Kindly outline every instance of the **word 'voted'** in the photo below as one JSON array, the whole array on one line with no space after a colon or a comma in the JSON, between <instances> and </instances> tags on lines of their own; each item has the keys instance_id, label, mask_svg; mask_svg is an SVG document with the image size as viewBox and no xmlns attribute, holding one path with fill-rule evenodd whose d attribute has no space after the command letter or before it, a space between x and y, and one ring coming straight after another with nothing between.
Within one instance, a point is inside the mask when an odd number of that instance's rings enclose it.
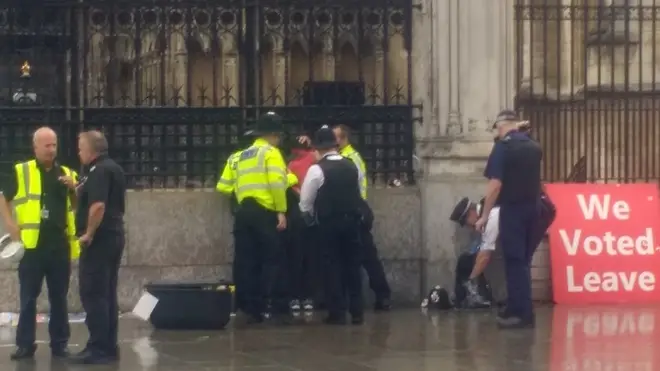
<instances>
[{"instance_id":1,"label":"word 'voted'","mask_svg":"<svg viewBox=\"0 0 660 371\"><path fill-rule=\"evenodd\" d=\"M597 256L602 254L615 255L631 256L635 254L644 255L653 255L655 251L654 237L652 228L646 228L643 234L635 237L628 235L615 236L612 232L608 231L601 236L586 236L581 229L575 229L571 231L562 228L558 230L562 244L568 254L574 256L581 250L588 255Z\"/></svg>"},{"instance_id":2,"label":"word 'voted'","mask_svg":"<svg viewBox=\"0 0 660 371\"><path fill-rule=\"evenodd\" d=\"M548 193L557 208L557 218L549 230L554 300L558 303L571 304L649 302L660 302L660 292L657 288L656 277L660 272L660 254L656 254L660 247L656 246L656 234L660 217L656 185L649 184L627 184L623 185L601 184L552 184L547 187Z\"/></svg>"}]
</instances>

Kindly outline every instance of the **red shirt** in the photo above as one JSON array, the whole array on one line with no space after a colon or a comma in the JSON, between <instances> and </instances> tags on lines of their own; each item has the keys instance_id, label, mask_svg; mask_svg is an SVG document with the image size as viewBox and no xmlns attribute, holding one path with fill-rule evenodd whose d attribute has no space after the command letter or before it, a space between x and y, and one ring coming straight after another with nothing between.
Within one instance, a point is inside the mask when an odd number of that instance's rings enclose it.
<instances>
[{"instance_id":1,"label":"red shirt","mask_svg":"<svg viewBox=\"0 0 660 371\"><path fill-rule=\"evenodd\" d=\"M310 167L317 162L316 157L313 150L299 149L293 149L292 151L295 156L295 158L289 162L288 169L298 178L299 184L292 188L299 190L300 187Z\"/></svg>"}]
</instances>

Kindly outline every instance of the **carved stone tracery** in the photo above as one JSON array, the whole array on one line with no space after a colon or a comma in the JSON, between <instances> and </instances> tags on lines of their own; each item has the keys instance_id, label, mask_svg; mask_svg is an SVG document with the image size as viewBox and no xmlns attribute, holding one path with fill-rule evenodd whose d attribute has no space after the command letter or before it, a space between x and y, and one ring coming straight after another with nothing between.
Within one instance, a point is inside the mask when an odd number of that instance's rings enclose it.
<instances>
[{"instance_id":1,"label":"carved stone tracery","mask_svg":"<svg viewBox=\"0 0 660 371\"><path fill-rule=\"evenodd\" d=\"M245 10L193 7L189 9L139 7L114 13L101 9L91 9L87 20L89 53L85 56L88 74L87 99L100 105L113 104L120 100L126 105L160 104L201 106L238 104L241 64L248 63L238 50L238 37L246 37L245 24L239 29L240 17L245 21ZM403 40L405 18L401 9L344 9L328 8L300 9L262 8L262 27L257 46L261 69L259 80L262 102L273 104L300 104L303 85L308 81L364 81L366 101L378 105L393 100L403 103L407 98L401 87L408 84L406 58L401 58L405 44ZM210 90L231 94L216 102L209 102ZM208 91L200 96L199 89ZM385 81L384 75L394 76Z\"/></svg>"}]
</instances>

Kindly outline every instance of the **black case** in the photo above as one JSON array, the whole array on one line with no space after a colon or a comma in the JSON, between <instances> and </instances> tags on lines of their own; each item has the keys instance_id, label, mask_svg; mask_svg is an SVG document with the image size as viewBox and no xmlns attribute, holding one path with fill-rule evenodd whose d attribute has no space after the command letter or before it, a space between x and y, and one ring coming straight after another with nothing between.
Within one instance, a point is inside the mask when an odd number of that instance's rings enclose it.
<instances>
[{"instance_id":1,"label":"black case","mask_svg":"<svg viewBox=\"0 0 660 371\"><path fill-rule=\"evenodd\" d=\"M183 281L179 282L169 281L159 281L148 283L145 287L147 292L159 299L158 303L151 314L150 321L156 329L201 330L222 329L227 325L231 317L233 294L233 285L230 281L220 280L216 281Z\"/></svg>"}]
</instances>

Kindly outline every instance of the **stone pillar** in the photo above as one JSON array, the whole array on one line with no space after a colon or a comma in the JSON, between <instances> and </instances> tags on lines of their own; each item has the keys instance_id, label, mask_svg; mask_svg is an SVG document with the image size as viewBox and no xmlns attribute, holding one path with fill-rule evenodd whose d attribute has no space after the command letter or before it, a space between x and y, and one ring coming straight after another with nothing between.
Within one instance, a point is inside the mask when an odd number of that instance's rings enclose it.
<instances>
[{"instance_id":1,"label":"stone pillar","mask_svg":"<svg viewBox=\"0 0 660 371\"><path fill-rule=\"evenodd\" d=\"M286 71L287 55L285 51L279 46L273 53L274 64L273 69L274 74L273 79L274 79L273 84L276 88L276 95L278 104L283 104L287 93L286 88Z\"/></svg>"},{"instance_id":2,"label":"stone pillar","mask_svg":"<svg viewBox=\"0 0 660 371\"><path fill-rule=\"evenodd\" d=\"M380 46L376 46L375 57L374 80L374 85L377 90L376 92L377 96L375 100L375 104L383 104L384 100L384 95L387 90L384 84L384 71L385 65L384 61L385 57L385 53Z\"/></svg>"},{"instance_id":3,"label":"stone pillar","mask_svg":"<svg viewBox=\"0 0 660 371\"><path fill-rule=\"evenodd\" d=\"M219 102L221 106L234 106L238 105L239 98L241 93L239 79L239 69L237 47L232 33L223 33L220 37L222 48L222 64L220 73L221 79L219 83Z\"/></svg>"},{"instance_id":4,"label":"stone pillar","mask_svg":"<svg viewBox=\"0 0 660 371\"><path fill-rule=\"evenodd\" d=\"M323 53L323 76L326 81L335 81L336 64L336 60L332 40L325 40L324 44Z\"/></svg>"},{"instance_id":5,"label":"stone pillar","mask_svg":"<svg viewBox=\"0 0 660 371\"><path fill-rule=\"evenodd\" d=\"M238 62L237 64L238 57L236 52L231 52L223 55L223 69L222 73L223 79L221 83L220 96L220 104L223 106L234 106L238 105L238 101L241 93L239 90L239 83Z\"/></svg>"},{"instance_id":6,"label":"stone pillar","mask_svg":"<svg viewBox=\"0 0 660 371\"><path fill-rule=\"evenodd\" d=\"M465 196L477 199L483 195L486 183L481 174L492 145L491 122L500 110L513 105L514 89L514 0L473 0L469 1L449 0L439 2L428 0L423 2L423 9L418 16L423 19L414 19L417 45L414 70L416 86L423 95L416 94L415 101L426 101L423 114L424 122L418 133L418 154L423 160L422 194L423 246L426 263L425 281L427 286L438 284L445 286L453 285L454 267L457 255L465 248L469 238L467 230L459 230L447 219L456 201ZM418 35L429 32L432 38L427 41ZM430 58L424 56L430 47ZM430 60L430 68L422 67Z\"/></svg>"}]
</instances>

